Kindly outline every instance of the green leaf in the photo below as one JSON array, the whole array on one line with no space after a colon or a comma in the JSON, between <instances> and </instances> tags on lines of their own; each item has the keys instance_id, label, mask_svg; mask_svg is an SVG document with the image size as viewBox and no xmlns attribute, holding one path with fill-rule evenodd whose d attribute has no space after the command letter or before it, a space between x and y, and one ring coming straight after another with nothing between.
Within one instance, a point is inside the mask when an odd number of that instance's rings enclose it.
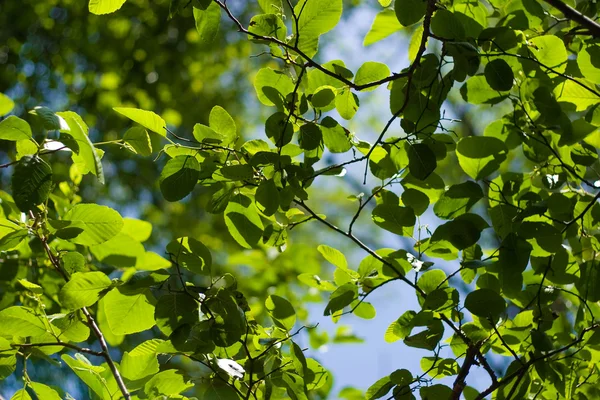
<instances>
[{"instance_id":1,"label":"green leaf","mask_svg":"<svg viewBox=\"0 0 600 400\"><path fill-rule=\"evenodd\" d=\"M423 273L417 282L418 287L424 291L427 295L437 289L445 282L445 286L447 286L446 275L443 270L434 269L436 270L430 270Z\"/></svg>"},{"instance_id":2,"label":"green leaf","mask_svg":"<svg viewBox=\"0 0 600 400\"><path fill-rule=\"evenodd\" d=\"M443 336L444 328L442 322L439 320L433 320L427 324L427 329L411 336L407 337L404 342L407 346L429 350L431 351L435 349L438 345Z\"/></svg>"},{"instance_id":3,"label":"green leaf","mask_svg":"<svg viewBox=\"0 0 600 400\"><path fill-rule=\"evenodd\" d=\"M280 202L280 196L279 191L272 179L270 179L261 182L258 187L255 196L257 208L265 215L270 216L274 214L278 210Z\"/></svg>"},{"instance_id":4,"label":"green leaf","mask_svg":"<svg viewBox=\"0 0 600 400\"><path fill-rule=\"evenodd\" d=\"M264 227L255 204L249 197L240 193L232 197L224 213L225 222L230 234L241 246L248 249L257 245L262 236Z\"/></svg>"},{"instance_id":5,"label":"green leaf","mask_svg":"<svg viewBox=\"0 0 600 400\"><path fill-rule=\"evenodd\" d=\"M143 245L128 235L123 233L119 233L114 237L103 243L90 247L90 251L97 260L105 264L111 265L120 268L132 267L136 265L136 262L139 257L142 257L145 252Z\"/></svg>"},{"instance_id":6,"label":"green leaf","mask_svg":"<svg viewBox=\"0 0 600 400\"><path fill-rule=\"evenodd\" d=\"M126 131L123 137L124 142L130 145L134 152L143 156L150 156L152 152L152 145L150 137L147 131L143 127L135 126Z\"/></svg>"},{"instance_id":7,"label":"green leaf","mask_svg":"<svg viewBox=\"0 0 600 400\"><path fill-rule=\"evenodd\" d=\"M207 400L237 400L240 398L236 391L233 387L226 384L217 380L210 380L205 390L200 392L201 398Z\"/></svg>"},{"instance_id":8,"label":"green leaf","mask_svg":"<svg viewBox=\"0 0 600 400\"><path fill-rule=\"evenodd\" d=\"M280 12L281 9L282 11L282 0L258 0L258 2L262 10L266 13L273 13Z\"/></svg>"},{"instance_id":9,"label":"green leaf","mask_svg":"<svg viewBox=\"0 0 600 400\"><path fill-rule=\"evenodd\" d=\"M0 311L0 325L2 328L0 335L5 337L18 336L26 337L33 336L39 336L45 334L47 330L43 320L39 316L34 313L34 310L26 307L18 306L11 306Z\"/></svg>"},{"instance_id":10,"label":"green leaf","mask_svg":"<svg viewBox=\"0 0 600 400\"><path fill-rule=\"evenodd\" d=\"M472 136L462 138L458 143L456 149L459 163L464 172L472 178L476 180L482 179L488 176L497 170L502 162L506 159L508 151L507 147L501 140L491 137Z\"/></svg>"},{"instance_id":11,"label":"green leaf","mask_svg":"<svg viewBox=\"0 0 600 400\"><path fill-rule=\"evenodd\" d=\"M225 137L211 128L205 125L201 124L195 124L193 131L193 135L196 140L201 143L213 143L218 144L224 141Z\"/></svg>"},{"instance_id":12,"label":"green leaf","mask_svg":"<svg viewBox=\"0 0 600 400\"><path fill-rule=\"evenodd\" d=\"M282 147L291 142L293 135L293 126L289 121L286 114L282 112L277 112L268 117L265 123L265 132L267 137L278 147Z\"/></svg>"},{"instance_id":13,"label":"green leaf","mask_svg":"<svg viewBox=\"0 0 600 400\"><path fill-rule=\"evenodd\" d=\"M486 77L483 75L476 75L467 80L460 90L462 96L465 101L474 104L494 104L503 100L507 95L507 93L498 91L491 88L487 81Z\"/></svg>"},{"instance_id":14,"label":"green leaf","mask_svg":"<svg viewBox=\"0 0 600 400\"><path fill-rule=\"evenodd\" d=\"M84 322L82 313L76 312L66 314L62 314L63 316L59 318L52 318L52 325L56 327L60 330L60 338L64 341L82 342L88 340L91 332L89 327L87 324L87 320Z\"/></svg>"},{"instance_id":15,"label":"green leaf","mask_svg":"<svg viewBox=\"0 0 600 400\"><path fill-rule=\"evenodd\" d=\"M354 309L353 314L361 318L366 319L372 319L376 317L376 309L371 303L365 302L358 303L358 300L355 300L351 305Z\"/></svg>"},{"instance_id":16,"label":"green leaf","mask_svg":"<svg viewBox=\"0 0 600 400\"><path fill-rule=\"evenodd\" d=\"M402 25L400 25L394 11L385 9L377 14L370 29L366 35L363 42L363 46L368 46L377 42L385 38L402 29Z\"/></svg>"},{"instance_id":17,"label":"green leaf","mask_svg":"<svg viewBox=\"0 0 600 400\"><path fill-rule=\"evenodd\" d=\"M418 53L421 43L424 29L422 25L419 25L415 30L412 35L409 43L408 54L409 61L412 63L414 62Z\"/></svg>"},{"instance_id":18,"label":"green leaf","mask_svg":"<svg viewBox=\"0 0 600 400\"><path fill-rule=\"evenodd\" d=\"M142 343L129 352L124 353L120 365L120 371L124 377L130 380L139 380L159 372L159 365L157 357L157 350L159 345L163 343L163 341L158 339L151 339Z\"/></svg>"},{"instance_id":19,"label":"green leaf","mask_svg":"<svg viewBox=\"0 0 600 400\"><path fill-rule=\"evenodd\" d=\"M29 382L29 386L34 392L39 399L50 400L61 400L61 398L57 391L50 387L44 384L36 382Z\"/></svg>"},{"instance_id":20,"label":"green leaf","mask_svg":"<svg viewBox=\"0 0 600 400\"><path fill-rule=\"evenodd\" d=\"M192 192L198 181L200 170L200 165L194 156L178 156L169 160L162 170L159 182L161 192L166 200L172 202L178 201L184 198Z\"/></svg>"},{"instance_id":21,"label":"green leaf","mask_svg":"<svg viewBox=\"0 0 600 400\"><path fill-rule=\"evenodd\" d=\"M149 288L138 289L130 292L120 288L113 288L104 298L104 307L107 322L112 333L116 335L125 335L144 331L153 327L155 324L154 314L156 301Z\"/></svg>"},{"instance_id":22,"label":"green leaf","mask_svg":"<svg viewBox=\"0 0 600 400\"><path fill-rule=\"evenodd\" d=\"M426 387L422 387L418 390L422 400L450 399L453 395L452 389L444 385L438 384Z\"/></svg>"},{"instance_id":23,"label":"green leaf","mask_svg":"<svg viewBox=\"0 0 600 400\"><path fill-rule=\"evenodd\" d=\"M308 123L301 126L298 138L298 141L301 148L307 150L314 150L320 147L323 140L323 136L321 130L319 126L313 123Z\"/></svg>"},{"instance_id":24,"label":"green leaf","mask_svg":"<svg viewBox=\"0 0 600 400\"><path fill-rule=\"evenodd\" d=\"M412 25L416 23L423 18L426 12L427 6L427 2L420 0L396 0L395 5L395 13L397 18L401 25L406 26Z\"/></svg>"},{"instance_id":25,"label":"green leaf","mask_svg":"<svg viewBox=\"0 0 600 400\"><path fill-rule=\"evenodd\" d=\"M265 307L276 326L289 331L293 328L296 321L296 313L293 307L289 301L279 296L271 295L266 298Z\"/></svg>"},{"instance_id":26,"label":"green leaf","mask_svg":"<svg viewBox=\"0 0 600 400\"><path fill-rule=\"evenodd\" d=\"M51 130L68 129L68 126L62 117L57 116L53 111L46 107L41 106L37 106L33 109L28 112L39 117L42 121L45 130Z\"/></svg>"},{"instance_id":27,"label":"green leaf","mask_svg":"<svg viewBox=\"0 0 600 400\"><path fill-rule=\"evenodd\" d=\"M365 395L367 400L377 399L385 396L395 385L390 379L390 376L386 376L381 378L376 382L368 388Z\"/></svg>"},{"instance_id":28,"label":"green leaf","mask_svg":"<svg viewBox=\"0 0 600 400\"><path fill-rule=\"evenodd\" d=\"M115 107L112 109L135 122L136 122L149 130L154 132L166 138L166 124L164 120L159 116L153 112L134 108Z\"/></svg>"},{"instance_id":29,"label":"green leaf","mask_svg":"<svg viewBox=\"0 0 600 400\"><path fill-rule=\"evenodd\" d=\"M480 186L470 180L464 183L451 186L439 199L434 206L433 210L436 216L445 219L452 219L469 211L477 202L483 198L483 192Z\"/></svg>"},{"instance_id":30,"label":"green leaf","mask_svg":"<svg viewBox=\"0 0 600 400\"><path fill-rule=\"evenodd\" d=\"M12 231L3 236L0 240L0 251L6 251L11 250L15 248L24 240L30 235L28 229L18 229L13 231Z\"/></svg>"},{"instance_id":31,"label":"green leaf","mask_svg":"<svg viewBox=\"0 0 600 400\"><path fill-rule=\"evenodd\" d=\"M329 106L335 99L337 91L335 87L331 86L322 86L315 90L310 100L313 106L319 108L325 108Z\"/></svg>"},{"instance_id":32,"label":"green leaf","mask_svg":"<svg viewBox=\"0 0 600 400\"><path fill-rule=\"evenodd\" d=\"M25 388L24 388L17 390L13 395L10 400L32 400L31 396L28 393Z\"/></svg>"},{"instance_id":33,"label":"green leaf","mask_svg":"<svg viewBox=\"0 0 600 400\"><path fill-rule=\"evenodd\" d=\"M60 302L63 307L73 310L79 309L83 307L88 307L96 303L100 298L103 292L111 286L111 280L103 272L97 271L92 272L77 272L73 274L68 282L61 289L58 296Z\"/></svg>"},{"instance_id":34,"label":"green leaf","mask_svg":"<svg viewBox=\"0 0 600 400\"><path fill-rule=\"evenodd\" d=\"M495 290L485 289L478 289L468 294L465 300L465 306L472 314L484 318L490 318L493 320L497 320L506 309L506 302Z\"/></svg>"},{"instance_id":35,"label":"green leaf","mask_svg":"<svg viewBox=\"0 0 600 400\"><path fill-rule=\"evenodd\" d=\"M227 145L234 143L237 138L237 130L235 122L229 113L223 108L219 106L214 106L211 110L209 117L209 124L210 128L216 132L224 137L223 142L226 146Z\"/></svg>"},{"instance_id":36,"label":"green leaf","mask_svg":"<svg viewBox=\"0 0 600 400\"><path fill-rule=\"evenodd\" d=\"M600 84L600 45L589 45L577 54L577 62L580 70L583 76L596 84Z\"/></svg>"},{"instance_id":37,"label":"green leaf","mask_svg":"<svg viewBox=\"0 0 600 400\"><path fill-rule=\"evenodd\" d=\"M443 9L438 9L434 14L431 21L431 29L434 34L443 38L458 41L465 38L465 30L461 21L457 18L453 12Z\"/></svg>"},{"instance_id":38,"label":"green leaf","mask_svg":"<svg viewBox=\"0 0 600 400\"><path fill-rule=\"evenodd\" d=\"M297 31L294 23L294 36L298 36L298 48L311 57L316 54L318 47L318 42L319 36L333 29L337 24L340 19L342 12L342 0L301 0L295 5L294 10L298 17Z\"/></svg>"},{"instance_id":39,"label":"green leaf","mask_svg":"<svg viewBox=\"0 0 600 400\"><path fill-rule=\"evenodd\" d=\"M63 354L61 358L72 370L87 386L89 389L101 398L110 398L111 394L106 381L102 374L105 370L105 368L101 366L94 366L86 357L79 353L77 353L74 358L67 354Z\"/></svg>"},{"instance_id":40,"label":"green leaf","mask_svg":"<svg viewBox=\"0 0 600 400\"><path fill-rule=\"evenodd\" d=\"M495 59L488 63L485 68L484 75L488 84L493 90L502 91L508 91L512 88L514 79L514 74L510 66L503 59Z\"/></svg>"},{"instance_id":41,"label":"green leaf","mask_svg":"<svg viewBox=\"0 0 600 400\"><path fill-rule=\"evenodd\" d=\"M356 73L354 83L357 85L363 85L380 80L386 78L390 75L390 71L389 67L385 64L378 62L369 61L364 63L363 63ZM366 91L370 91L374 90L378 87L374 86L371 87L364 90Z\"/></svg>"},{"instance_id":42,"label":"green leaf","mask_svg":"<svg viewBox=\"0 0 600 400\"><path fill-rule=\"evenodd\" d=\"M290 77L283 73L269 68L262 68L256 75L254 81L254 85L259 101L263 104L269 106L276 106L283 111L286 96L293 92L295 86Z\"/></svg>"},{"instance_id":43,"label":"green leaf","mask_svg":"<svg viewBox=\"0 0 600 400\"><path fill-rule=\"evenodd\" d=\"M46 202L48 198L52 184L52 168L42 159L36 155L34 156L23 156L16 165L14 171L12 178L12 188L14 201L17 206L22 212L26 212L36 209L37 206Z\"/></svg>"},{"instance_id":44,"label":"green leaf","mask_svg":"<svg viewBox=\"0 0 600 400\"><path fill-rule=\"evenodd\" d=\"M33 293L38 295L43 293L43 289L41 286L31 282L26 279L18 279L18 283L27 290Z\"/></svg>"},{"instance_id":45,"label":"green leaf","mask_svg":"<svg viewBox=\"0 0 600 400\"><path fill-rule=\"evenodd\" d=\"M430 240L432 244L436 242L448 242L457 249L460 250L466 249L474 244L479 240L482 230L488 227L488 224L479 215L466 213L458 216L453 220L439 226L436 229Z\"/></svg>"},{"instance_id":46,"label":"green leaf","mask_svg":"<svg viewBox=\"0 0 600 400\"><path fill-rule=\"evenodd\" d=\"M536 36L529 39L529 50L537 59L541 63L559 73L564 73L566 69L567 65L568 54L563 41L558 37L554 35L546 35L542 36Z\"/></svg>"},{"instance_id":47,"label":"green leaf","mask_svg":"<svg viewBox=\"0 0 600 400\"><path fill-rule=\"evenodd\" d=\"M600 96L583 87L577 83L570 80L565 80L564 82L560 83L555 87L553 92L558 102L566 102L574 104L576 107L575 111L585 111L591 106L597 105L600 100ZM590 87L594 87L593 82L581 79L576 81Z\"/></svg>"},{"instance_id":48,"label":"green leaf","mask_svg":"<svg viewBox=\"0 0 600 400\"><path fill-rule=\"evenodd\" d=\"M152 224L146 221L141 220L132 218L123 218L124 225L121 232L128 235L137 241L143 242L149 239L151 235L152 231Z\"/></svg>"},{"instance_id":49,"label":"green leaf","mask_svg":"<svg viewBox=\"0 0 600 400\"><path fill-rule=\"evenodd\" d=\"M348 151L353 147L350 139L351 133L332 118L327 116L321 120L321 124L320 126L323 138L323 141L328 150L334 153L343 153Z\"/></svg>"},{"instance_id":50,"label":"green leaf","mask_svg":"<svg viewBox=\"0 0 600 400\"><path fill-rule=\"evenodd\" d=\"M206 275L210 275L212 263L212 256L208 248L202 243L195 239L188 237L183 237L171 241L167 246L167 251L180 266L189 270L197 274Z\"/></svg>"},{"instance_id":51,"label":"green leaf","mask_svg":"<svg viewBox=\"0 0 600 400\"><path fill-rule=\"evenodd\" d=\"M347 261L344 255L338 250L334 248L321 244L316 248L327 261L339 268L348 269Z\"/></svg>"},{"instance_id":52,"label":"green leaf","mask_svg":"<svg viewBox=\"0 0 600 400\"><path fill-rule=\"evenodd\" d=\"M68 111L56 113L57 116L61 118L66 122L68 129L61 127L60 132L68 135L70 140L65 143L75 154L79 155L89 171L93 173L101 184L104 184L104 174L100 158L96 150L88 136L88 127L79 115L73 112Z\"/></svg>"},{"instance_id":53,"label":"green leaf","mask_svg":"<svg viewBox=\"0 0 600 400\"><path fill-rule=\"evenodd\" d=\"M0 140L11 140L9 141L27 140L32 138L32 132L29 124L25 121L15 116L11 115L5 119L0 122Z\"/></svg>"},{"instance_id":54,"label":"green leaf","mask_svg":"<svg viewBox=\"0 0 600 400\"><path fill-rule=\"evenodd\" d=\"M256 15L252 17L249 24L248 31L257 35L276 38L281 41L285 41L287 34L287 29L281 18L275 14L270 13L266 14ZM253 35L248 35L248 39L254 39ZM276 12L274 9L269 12Z\"/></svg>"},{"instance_id":55,"label":"green leaf","mask_svg":"<svg viewBox=\"0 0 600 400\"><path fill-rule=\"evenodd\" d=\"M408 156L410 173L419 180L424 180L434 171L437 166L437 163L435 154L430 147L422 143L416 143L408 147Z\"/></svg>"},{"instance_id":56,"label":"green leaf","mask_svg":"<svg viewBox=\"0 0 600 400\"><path fill-rule=\"evenodd\" d=\"M12 99L4 94L0 92L0 116L6 115L12 111L14 107L14 103Z\"/></svg>"},{"instance_id":57,"label":"green leaf","mask_svg":"<svg viewBox=\"0 0 600 400\"><path fill-rule=\"evenodd\" d=\"M93 14L100 15L112 13L120 9L127 0L89 0L89 11Z\"/></svg>"},{"instance_id":58,"label":"green leaf","mask_svg":"<svg viewBox=\"0 0 600 400\"><path fill-rule=\"evenodd\" d=\"M57 230L57 236L63 231L71 232L76 236L68 238L71 242L82 245L91 246L105 242L118 234L121 230L123 226L123 220L118 212L106 206L102 206L95 204L78 204L69 210L64 216L62 221L57 221L62 229Z\"/></svg>"},{"instance_id":59,"label":"green leaf","mask_svg":"<svg viewBox=\"0 0 600 400\"><path fill-rule=\"evenodd\" d=\"M331 315L349 305L356 299L358 295L358 291L357 287L354 283L348 282L341 286L336 289L330 296L329 302L325 308L324 315L326 316Z\"/></svg>"},{"instance_id":60,"label":"green leaf","mask_svg":"<svg viewBox=\"0 0 600 400\"><path fill-rule=\"evenodd\" d=\"M401 196L401 199L404 205L411 207L416 215L422 215L427 209L430 203L429 197L421 191L409 188L409 189L404 190Z\"/></svg>"},{"instance_id":61,"label":"green leaf","mask_svg":"<svg viewBox=\"0 0 600 400\"><path fill-rule=\"evenodd\" d=\"M411 236L416 222L415 214L411 208L390 204L379 204L374 209L372 213L372 218L375 224L382 228L398 235L407 236Z\"/></svg>"},{"instance_id":62,"label":"green leaf","mask_svg":"<svg viewBox=\"0 0 600 400\"><path fill-rule=\"evenodd\" d=\"M217 36L219 31L221 9L216 2L212 2L204 9L193 7L193 14L197 31L198 31L200 38L200 43L205 44L213 42Z\"/></svg>"},{"instance_id":63,"label":"green leaf","mask_svg":"<svg viewBox=\"0 0 600 400\"><path fill-rule=\"evenodd\" d=\"M336 109L342 118L348 120L352 119L358 110L359 106L359 100L357 96L348 88L343 88L336 96L335 101L335 105Z\"/></svg>"},{"instance_id":64,"label":"green leaf","mask_svg":"<svg viewBox=\"0 0 600 400\"><path fill-rule=\"evenodd\" d=\"M199 320L198 307L198 302L190 296L186 294L167 294L159 298L155 310L155 316L156 324L162 333L168 336L172 334L178 328L184 324L188 324L192 325Z\"/></svg>"}]
</instances>

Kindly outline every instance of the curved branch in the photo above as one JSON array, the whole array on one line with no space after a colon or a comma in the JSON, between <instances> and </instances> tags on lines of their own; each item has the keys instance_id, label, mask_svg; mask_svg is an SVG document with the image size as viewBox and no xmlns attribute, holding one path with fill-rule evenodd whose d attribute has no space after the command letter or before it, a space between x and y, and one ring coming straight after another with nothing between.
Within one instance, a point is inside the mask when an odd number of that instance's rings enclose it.
<instances>
[{"instance_id":1,"label":"curved branch","mask_svg":"<svg viewBox=\"0 0 600 400\"><path fill-rule=\"evenodd\" d=\"M592 36L596 38L600 37L600 25L593 20L559 0L543 0L549 4L563 13L565 17L573 21L578 23L589 30L589 32Z\"/></svg>"}]
</instances>

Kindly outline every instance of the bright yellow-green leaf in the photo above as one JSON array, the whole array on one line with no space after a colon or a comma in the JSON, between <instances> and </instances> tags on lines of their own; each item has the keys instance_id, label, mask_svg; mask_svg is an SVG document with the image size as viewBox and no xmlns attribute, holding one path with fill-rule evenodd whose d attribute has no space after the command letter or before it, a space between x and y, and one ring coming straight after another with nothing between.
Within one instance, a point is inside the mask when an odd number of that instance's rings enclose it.
<instances>
[{"instance_id":1,"label":"bright yellow-green leaf","mask_svg":"<svg viewBox=\"0 0 600 400\"><path fill-rule=\"evenodd\" d=\"M592 91L586 88L594 90L594 86L593 82L578 79L577 81L588 87L587 88L577 83L570 80L566 80L555 87L554 94L558 102L566 102L574 104L576 107L576 111L585 111L589 107L598 104L600 101L600 96Z\"/></svg>"},{"instance_id":2,"label":"bright yellow-green leaf","mask_svg":"<svg viewBox=\"0 0 600 400\"><path fill-rule=\"evenodd\" d=\"M79 115L71 111L55 113L56 115L64 120L68 126L68 129L61 128L61 133L67 134L72 139L64 143L73 150L73 153L78 155L86 165L87 169L95 175L100 183L104 184L104 175L100 157L97 153L95 148L88 136L88 127Z\"/></svg>"},{"instance_id":3,"label":"bright yellow-green leaf","mask_svg":"<svg viewBox=\"0 0 600 400\"><path fill-rule=\"evenodd\" d=\"M5 119L0 122L0 140L9 140L11 141L28 140L32 137L32 132L29 124L25 121L15 116L11 115Z\"/></svg>"},{"instance_id":4,"label":"bright yellow-green leaf","mask_svg":"<svg viewBox=\"0 0 600 400\"><path fill-rule=\"evenodd\" d=\"M221 9L216 2L211 2L206 9L202 9L195 7L193 9L193 13L196 25L196 28L199 34L201 44L202 43L209 43L215 40L219 30Z\"/></svg>"},{"instance_id":5,"label":"bright yellow-green leaf","mask_svg":"<svg viewBox=\"0 0 600 400\"><path fill-rule=\"evenodd\" d=\"M133 121L138 123L148 129L163 136L166 136L166 124L164 120L159 116L153 112L134 108L119 107L115 107L114 110L119 113L125 116Z\"/></svg>"},{"instance_id":6,"label":"bright yellow-green leaf","mask_svg":"<svg viewBox=\"0 0 600 400\"><path fill-rule=\"evenodd\" d=\"M341 117L347 120L352 119L358 110L359 105L359 101L357 96L349 88L345 88L336 95L335 101L335 105L337 110Z\"/></svg>"},{"instance_id":7,"label":"bright yellow-green leaf","mask_svg":"<svg viewBox=\"0 0 600 400\"><path fill-rule=\"evenodd\" d=\"M600 84L600 45L590 45L577 54L577 62L580 70L584 77L589 80L596 84Z\"/></svg>"},{"instance_id":8,"label":"bright yellow-green leaf","mask_svg":"<svg viewBox=\"0 0 600 400\"><path fill-rule=\"evenodd\" d=\"M109 277L101 271L94 271L92 272L77 272L72 275L70 280L64 285L59 293L59 300L63 307L73 310L93 305L99 300L101 293L107 289L112 283Z\"/></svg>"},{"instance_id":9,"label":"bright yellow-green leaf","mask_svg":"<svg viewBox=\"0 0 600 400\"><path fill-rule=\"evenodd\" d=\"M402 25L399 23L393 10L384 10L377 14L370 29L366 35L363 42L363 46L368 46L377 42L385 38L402 29Z\"/></svg>"},{"instance_id":10,"label":"bright yellow-green leaf","mask_svg":"<svg viewBox=\"0 0 600 400\"><path fill-rule=\"evenodd\" d=\"M4 94L0 92L0 116L6 115L12 111L14 107L14 103L12 99Z\"/></svg>"},{"instance_id":11,"label":"bright yellow-green leaf","mask_svg":"<svg viewBox=\"0 0 600 400\"><path fill-rule=\"evenodd\" d=\"M298 22L297 32L293 32L299 37L298 47L310 57L314 56L317 52L319 36L331 30L337 25L342 13L342 0L300 0L294 8L296 15L300 16ZM294 23L294 30L297 28Z\"/></svg>"},{"instance_id":12,"label":"bright yellow-green leaf","mask_svg":"<svg viewBox=\"0 0 600 400\"><path fill-rule=\"evenodd\" d=\"M26 307L18 306L14 306L3 309L0 313L0 326L2 326L2 330L0 330L0 336L5 336L9 337L14 336L20 336L25 337L42 335L46 333L46 328L41 317L34 312L34 310Z\"/></svg>"},{"instance_id":13,"label":"bright yellow-green leaf","mask_svg":"<svg viewBox=\"0 0 600 400\"><path fill-rule=\"evenodd\" d=\"M561 73L565 72L568 56L566 48L563 41L555 35L545 35L543 36L538 36L534 37L529 40L529 48L538 61L557 72Z\"/></svg>"},{"instance_id":14,"label":"bright yellow-green leaf","mask_svg":"<svg viewBox=\"0 0 600 400\"><path fill-rule=\"evenodd\" d=\"M102 206L95 204L77 204L64 215L63 220L53 224L60 229L56 234L66 236L74 243L89 246L102 243L110 239L119 233L123 225L123 221L118 212L106 206ZM75 235L74 237L69 235Z\"/></svg>"},{"instance_id":15,"label":"bright yellow-green leaf","mask_svg":"<svg viewBox=\"0 0 600 400\"><path fill-rule=\"evenodd\" d=\"M101 15L111 13L119 10L126 1L127 0L89 0L89 11L94 14Z\"/></svg>"},{"instance_id":16,"label":"bright yellow-green leaf","mask_svg":"<svg viewBox=\"0 0 600 400\"><path fill-rule=\"evenodd\" d=\"M377 81L385 78L390 75L390 71L389 67L385 64L378 62L374 62L368 61L363 64L358 70L355 77L354 83L358 85L363 85ZM374 86L364 90L368 91L375 90L378 86Z\"/></svg>"},{"instance_id":17,"label":"bright yellow-green leaf","mask_svg":"<svg viewBox=\"0 0 600 400\"><path fill-rule=\"evenodd\" d=\"M144 331L151 328L155 325L154 314L156 301L149 288L141 289L131 292L114 288L104 297L104 310L106 314L106 319L112 333L116 335L125 335Z\"/></svg>"}]
</instances>

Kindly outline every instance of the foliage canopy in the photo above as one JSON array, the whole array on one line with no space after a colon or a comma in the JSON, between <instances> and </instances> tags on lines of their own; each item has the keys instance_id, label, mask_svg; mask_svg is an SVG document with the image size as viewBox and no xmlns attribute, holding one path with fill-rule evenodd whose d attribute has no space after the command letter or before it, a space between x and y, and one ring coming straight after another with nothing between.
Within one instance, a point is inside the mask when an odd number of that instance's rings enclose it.
<instances>
[{"instance_id":1,"label":"foliage canopy","mask_svg":"<svg viewBox=\"0 0 600 400\"><path fill-rule=\"evenodd\" d=\"M321 62L319 51L346 12L342 0L260 0L240 10L223 0L159 1L147 9L141 0L90 0L88 6L48 1L35 5L42 27L23 38L33 14L16 20L0 60L11 65L0 78L11 89L0 95L0 141L7 154L0 179L11 188L0 191L0 380L18 374L24 380L14 399L55 399L69 397L65 386L41 383L27 365L60 365L79 377L91 399L276 399L357 398L421 399L590 399L599 398L600 316L600 163L600 28L596 3L583 0L395 0L383 0L362 45L381 45L384 39L408 55L409 64L397 71L380 61L367 61L354 72L341 60ZM419 371L399 368L362 391L349 386L334 394L332 373L300 347L298 340L306 331L314 348L326 341L311 321L303 301L325 299L324 314L337 322L350 314L363 319L375 318L377 305L368 302L370 294L396 280L416 296L418 308L403 311L385 332L384 339L427 351ZM389 114L372 142L347 128L361 111L361 92L388 90ZM212 90L226 69L231 83L251 72L264 135L254 139L236 111L243 103L243 82L227 91ZM90 47L61 52L57 45L85 32L80 22L67 31L64 22L80 16L88 21ZM342 200L334 181L357 178L345 170L360 165L359 191ZM91 82L75 96L52 93L54 83L77 86L80 80ZM473 388L468 374L479 367L489 376L488 388ZM404 241L403 249L377 246L378 232ZM199 93L206 93L198 116L187 110ZM482 131L466 108L492 120ZM405 45L385 39L398 31L411 37ZM52 78L30 70L60 64ZM305 242L293 240L303 228L314 235ZM147 208L133 212L126 205L133 199ZM245 62L256 49L262 52L258 63ZM491 365L498 357L507 362L501 370ZM190 227L190 217L209 222ZM317 244L315 237L341 238ZM196 49L210 55L200 61ZM355 249L365 258L355 263Z\"/></svg>"}]
</instances>

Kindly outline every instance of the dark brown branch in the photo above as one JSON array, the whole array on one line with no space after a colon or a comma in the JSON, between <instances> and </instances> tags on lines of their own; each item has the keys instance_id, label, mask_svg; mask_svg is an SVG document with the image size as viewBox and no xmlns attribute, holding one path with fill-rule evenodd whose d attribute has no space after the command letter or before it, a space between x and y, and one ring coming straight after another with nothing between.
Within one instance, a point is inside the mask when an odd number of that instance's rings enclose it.
<instances>
[{"instance_id":1,"label":"dark brown branch","mask_svg":"<svg viewBox=\"0 0 600 400\"><path fill-rule=\"evenodd\" d=\"M565 17L573 21L578 23L588 29L589 33L596 38L600 37L600 25L593 20L559 0L543 0L549 4L563 13Z\"/></svg>"},{"instance_id":2,"label":"dark brown branch","mask_svg":"<svg viewBox=\"0 0 600 400\"><path fill-rule=\"evenodd\" d=\"M462 393L466 384L466 378L468 375L471 367L475 362L475 360L479 352L479 347L472 345L467 348L465 359L457 376L454 382L452 391L453 391L452 395L451 400L459 400Z\"/></svg>"}]
</instances>

